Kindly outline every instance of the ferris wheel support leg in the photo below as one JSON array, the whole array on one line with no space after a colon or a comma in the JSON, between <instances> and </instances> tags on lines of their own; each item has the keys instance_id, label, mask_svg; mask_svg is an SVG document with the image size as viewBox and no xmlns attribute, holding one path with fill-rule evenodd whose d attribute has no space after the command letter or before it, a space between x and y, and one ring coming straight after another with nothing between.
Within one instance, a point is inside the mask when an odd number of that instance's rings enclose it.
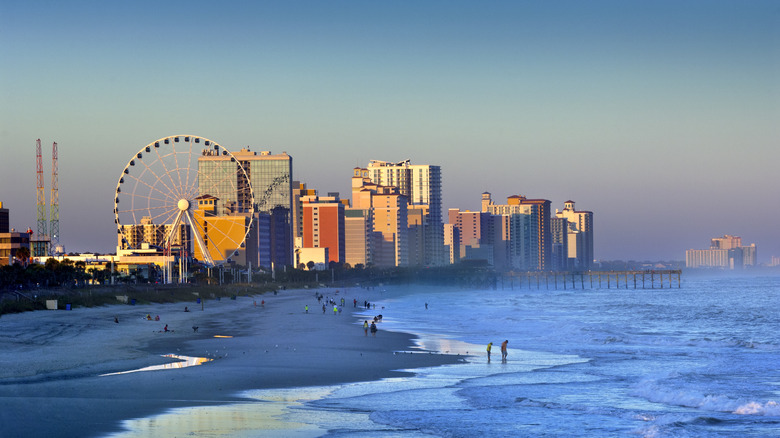
<instances>
[{"instance_id":1,"label":"ferris wheel support leg","mask_svg":"<svg viewBox=\"0 0 780 438\"><path fill-rule=\"evenodd\" d=\"M172 226L170 231L166 237L164 243L168 257L166 260L166 278L164 281L165 284L169 284L172 283L173 272L172 271L172 257L171 246L173 241L173 237L181 222L183 211L180 210L175 219Z\"/></svg>"},{"instance_id":2,"label":"ferris wheel support leg","mask_svg":"<svg viewBox=\"0 0 780 438\"><path fill-rule=\"evenodd\" d=\"M214 266L214 261L210 253L207 249L202 237L198 231L199 230L192 216L188 211L185 214L186 219L189 223L193 231L193 234L197 244L201 250L203 257L210 265Z\"/></svg>"}]
</instances>

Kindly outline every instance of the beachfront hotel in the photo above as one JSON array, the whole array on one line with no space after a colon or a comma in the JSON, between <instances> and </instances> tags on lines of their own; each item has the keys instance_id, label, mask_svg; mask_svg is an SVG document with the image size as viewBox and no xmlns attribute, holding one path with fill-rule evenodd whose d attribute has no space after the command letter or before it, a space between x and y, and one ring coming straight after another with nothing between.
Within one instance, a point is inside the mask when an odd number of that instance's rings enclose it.
<instances>
[{"instance_id":1,"label":"beachfront hotel","mask_svg":"<svg viewBox=\"0 0 780 438\"><path fill-rule=\"evenodd\" d=\"M377 234L373 230L373 209L353 208L349 207L344 210L345 222L345 262L353 267L357 265L367 266L373 264L372 257L372 248L376 246Z\"/></svg>"},{"instance_id":2,"label":"beachfront hotel","mask_svg":"<svg viewBox=\"0 0 780 438\"><path fill-rule=\"evenodd\" d=\"M380 185L370 179L368 169L355 167L351 178L352 194L352 207L358 209L371 209L373 218L373 232L376 236L371 245L371 258L373 265L382 267L397 266L408 266L409 262L408 255L408 198L400 193L397 187Z\"/></svg>"},{"instance_id":3,"label":"beachfront hotel","mask_svg":"<svg viewBox=\"0 0 780 438\"><path fill-rule=\"evenodd\" d=\"M444 246L442 202L442 191L441 168L437 165L412 164L409 160L394 163L376 160L371 160L366 168L367 172L366 176L375 184L382 186L390 186L397 187L399 193L407 198L409 211L419 209L420 220L412 225L413 238L420 240L415 245L418 255L410 254L410 264L430 266L442 265L447 263L447 257Z\"/></svg>"},{"instance_id":4,"label":"beachfront hotel","mask_svg":"<svg viewBox=\"0 0 780 438\"><path fill-rule=\"evenodd\" d=\"M543 199L528 199L524 196L517 195L509 196L506 204L494 204L490 192L483 192L481 202L481 211L495 215L524 216L509 219L509 228L510 252L510 265L516 269L531 270L548 270L553 269L552 260L552 241L550 229L550 201Z\"/></svg>"},{"instance_id":5,"label":"beachfront hotel","mask_svg":"<svg viewBox=\"0 0 780 438\"><path fill-rule=\"evenodd\" d=\"M555 216L566 220L566 238L567 264L561 267L566 270L590 270L594 259L593 242L594 244L593 229L593 213L589 211L584 211L576 210L574 201L569 200L564 203L564 208L561 212L556 209Z\"/></svg>"},{"instance_id":6,"label":"beachfront hotel","mask_svg":"<svg viewBox=\"0 0 780 438\"><path fill-rule=\"evenodd\" d=\"M327 262L341 263L345 262L345 205L339 198L338 194L333 193L323 197L315 195L302 197L303 231L302 248L328 248Z\"/></svg>"},{"instance_id":7,"label":"beachfront hotel","mask_svg":"<svg viewBox=\"0 0 780 438\"><path fill-rule=\"evenodd\" d=\"M485 260L488 265L494 266L494 256L493 252L492 239L490 239L489 224L491 217L490 213L486 213L471 211L462 211L456 208L452 208L448 210L448 216L449 224L455 228L459 237L457 240L458 246L453 249L458 260Z\"/></svg>"}]
</instances>

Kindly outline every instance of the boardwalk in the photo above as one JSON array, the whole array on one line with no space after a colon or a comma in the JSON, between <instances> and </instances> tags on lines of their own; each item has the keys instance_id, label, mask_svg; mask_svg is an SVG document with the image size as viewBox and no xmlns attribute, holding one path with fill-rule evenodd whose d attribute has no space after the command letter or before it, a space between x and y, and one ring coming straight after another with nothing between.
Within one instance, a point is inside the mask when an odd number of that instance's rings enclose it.
<instances>
[{"instance_id":1,"label":"boardwalk","mask_svg":"<svg viewBox=\"0 0 780 438\"><path fill-rule=\"evenodd\" d=\"M571 272L510 272L501 277L500 288L505 289L584 289L588 288L647 289L681 287L681 270L645 270L641 271L593 271Z\"/></svg>"}]
</instances>

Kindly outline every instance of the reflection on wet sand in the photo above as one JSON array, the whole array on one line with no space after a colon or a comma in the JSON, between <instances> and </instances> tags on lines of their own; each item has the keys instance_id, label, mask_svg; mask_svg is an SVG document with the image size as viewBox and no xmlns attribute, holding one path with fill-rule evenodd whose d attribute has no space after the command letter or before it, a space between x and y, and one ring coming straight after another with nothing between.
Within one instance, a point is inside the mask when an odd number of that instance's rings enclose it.
<instances>
[{"instance_id":1,"label":"reflection on wet sand","mask_svg":"<svg viewBox=\"0 0 780 438\"><path fill-rule=\"evenodd\" d=\"M273 438L281 436L293 438L312 438L321 436L328 431L315 425L308 413L319 414L316 412L299 409L306 401L320 399L331 393L336 387L311 387L246 391L242 395L255 401L248 403L239 403L217 406L201 406L172 409L162 414L146 418L127 420L123 422L124 431L109 436L113 438L138 438L152 436L206 436L214 438L231 438L237 436L263 438Z\"/></svg>"},{"instance_id":2,"label":"reflection on wet sand","mask_svg":"<svg viewBox=\"0 0 780 438\"><path fill-rule=\"evenodd\" d=\"M179 361L158 365L150 366L138 369L104 374L100 376L106 376L124 374L145 371L150 371L168 369L176 369L199 365L207 362L213 360L213 359L202 357L194 357L171 354L161 355L163 357L179 359Z\"/></svg>"}]
</instances>

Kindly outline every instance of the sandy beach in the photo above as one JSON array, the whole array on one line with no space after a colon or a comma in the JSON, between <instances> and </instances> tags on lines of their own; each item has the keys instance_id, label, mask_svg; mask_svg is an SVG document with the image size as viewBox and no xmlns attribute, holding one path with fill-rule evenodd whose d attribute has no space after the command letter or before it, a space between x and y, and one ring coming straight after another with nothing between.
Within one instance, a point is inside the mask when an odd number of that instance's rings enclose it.
<instances>
[{"instance_id":1,"label":"sandy beach","mask_svg":"<svg viewBox=\"0 0 780 438\"><path fill-rule=\"evenodd\" d=\"M377 335L365 334L356 314L365 300L372 301L387 298L394 292L351 288L339 290L323 288L315 290L299 290L218 300L168 304L106 306L100 308L29 312L22 314L3 315L0 319L0 421L3 437L42 436L76 437L99 436L122 430L121 420L144 417L176 407L206 406L249 401L240 395L243 390L328 385L348 382L373 380L402 375L398 370L455 363L461 360L458 356L438 354L393 354L411 349L414 343L412 335L384 331L380 322ZM179 361L165 354L213 359L198 366L126 373L146 367ZM334 314L332 304L323 312L314 292L346 302L342 312ZM379 307L370 311L372 315L383 313ZM358 308L353 307L353 299L358 299Z\"/></svg>"}]
</instances>

